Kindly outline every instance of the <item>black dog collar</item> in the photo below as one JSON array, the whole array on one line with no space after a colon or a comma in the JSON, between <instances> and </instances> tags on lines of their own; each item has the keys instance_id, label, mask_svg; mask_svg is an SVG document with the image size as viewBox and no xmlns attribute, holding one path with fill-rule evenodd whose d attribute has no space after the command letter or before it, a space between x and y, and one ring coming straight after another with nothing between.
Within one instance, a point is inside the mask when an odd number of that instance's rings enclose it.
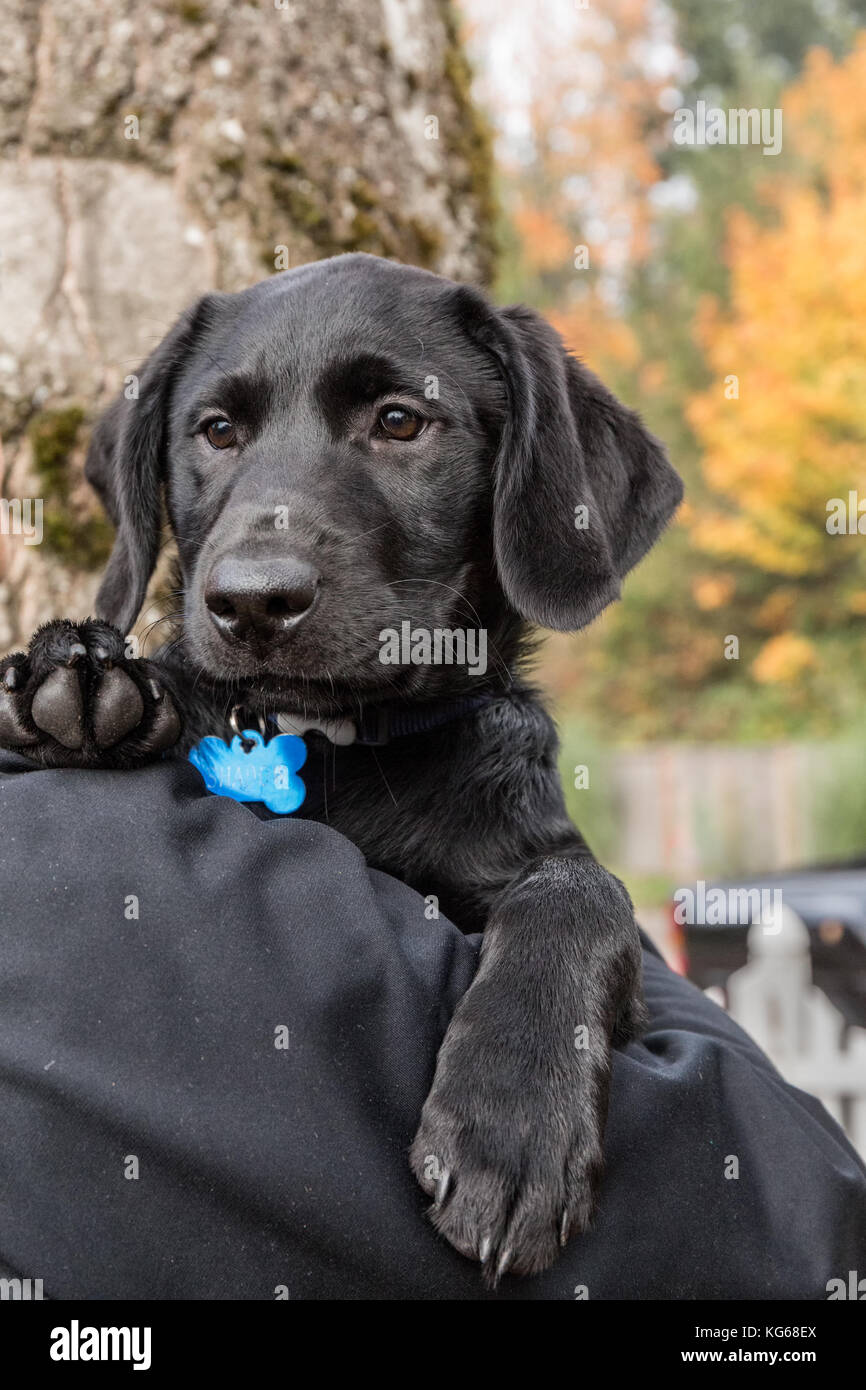
<instances>
[{"instance_id":1,"label":"black dog collar","mask_svg":"<svg viewBox=\"0 0 866 1390\"><path fill-rule=\"evenodd\" d=\"M383 746L396 738L425 733L481 709L499 697L493 691L474 695L410 705L391 702L365 708L358 717L341 717L319 720L288 713L281 713L271 717L281 732L299 735L312 731L320 732L337 745Z\"/></svg>"}]
</instances>

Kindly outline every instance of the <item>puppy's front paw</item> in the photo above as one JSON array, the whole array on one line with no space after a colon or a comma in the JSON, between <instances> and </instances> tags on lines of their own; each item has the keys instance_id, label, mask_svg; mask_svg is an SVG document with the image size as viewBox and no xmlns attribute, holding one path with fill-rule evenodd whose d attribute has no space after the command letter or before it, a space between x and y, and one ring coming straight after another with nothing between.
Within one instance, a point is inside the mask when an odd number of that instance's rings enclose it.
<instances>
[{"instance_id":1,"label":"puppy's front paw","mask_svg":"<svg viewBox=\"0 0 866 1390\"><path fill-rule=\"evenodd\" d=\"M602 1144L609 1066L608 1039L594 1038L595 1054L574 1049L574 1030L566 1019L510 1031L514 1011L483 981L476 982L460 1004L440 1050L435 1077L411 1151L411 1164L419 1183L435 1200L430 1214L437 1230L462 1254L482 1262L488 1282L495 1285L504 1273L535 1274L549 1266L571 1235L588 1227L602 1170Z\"/></svg>"},{"instance_id":2,"label":"puppy's front paw","mask_svg":"<svg viewBox=\"0 0 866 1390\"><path fill-rule=\"evenodd\" d=\"M90 619L78 624L59 619L37 630L27 652L0 658L0 745L21 751L47 767L132 767L150 761L179 740L181 723L175 704L162 682L160 671L153 663L127 658L124 636L107 623Z\"/></svg>"}]
</instances>

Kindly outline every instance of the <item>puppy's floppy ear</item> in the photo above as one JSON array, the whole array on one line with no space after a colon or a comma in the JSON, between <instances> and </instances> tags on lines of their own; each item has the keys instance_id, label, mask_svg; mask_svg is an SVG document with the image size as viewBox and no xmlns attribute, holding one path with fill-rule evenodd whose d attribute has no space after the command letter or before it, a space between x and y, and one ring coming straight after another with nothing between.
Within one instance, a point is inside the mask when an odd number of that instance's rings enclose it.
<instances>
[{"instance_id":1,"label":"puppy's floppy ear","mask_svg":"<svg viewBox=\"0 0 866 1390\"><path fill-rule=\"evenodd\" d=\"M495 467L493 514L494 549L502 587L515 610L534 623L559 630L581 629L619 596L621 580L652 545L682 499L682 485L661 444L646 429L637 415L620 403L588 369L566 351L559 336L541 316L521 306L495 312L475 293L464 291L464 326L496 358L508 392L508 412Z\"/></svg>"},{"instance_id":2,"label":"puppy's floppy ear","mask_svg":"<svg viewBox=\"0 0 866 1390\"><path fill-rule=\"evenodd\" d=\"M115 543L96 598L96 613L126 633L136 620L158 557L168 412L176 372L207 321L212 296L206 296L188 309L138 370L138 398L129 400L122 394L104 413L94 429L85 463L85 476L98 493L116 529Z\"/></svg>"}]
</instances>

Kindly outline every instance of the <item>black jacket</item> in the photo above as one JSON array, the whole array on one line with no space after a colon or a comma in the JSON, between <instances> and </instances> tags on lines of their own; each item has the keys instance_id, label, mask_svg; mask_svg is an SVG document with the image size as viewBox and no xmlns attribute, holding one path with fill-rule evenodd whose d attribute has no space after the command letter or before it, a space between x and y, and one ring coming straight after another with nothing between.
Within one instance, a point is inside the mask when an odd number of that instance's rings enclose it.
<instances>
[{"instance_id":1,"label":"black jacket","mask_svg":"<svg viewBox=\"0 0 866 1390\"><path fill-rule=\"evenodd\" d=\"M3 752L0 764L0 1264L6 1274L42 1279L46 1297L198 1299L559 1299L826 1298L826 1281L866 1267L866 1170L820 1104L786 1084L738 1026L648 949L644 960L650 1031L616 1054L601 1206L593 1232L572 1241L555 1267L532 1281L506 1277L496 1295L485 1291L478 1270L435 1236L406 1159L446 1022L475 969L479 944L443 919L428 921L423 900L408 887L368 867L350 842L322 825L298 819L261 820L246 807L207 795L194 769L172 761L133 773L36 771L26 759Z\"/></svg>"}]
</instances>

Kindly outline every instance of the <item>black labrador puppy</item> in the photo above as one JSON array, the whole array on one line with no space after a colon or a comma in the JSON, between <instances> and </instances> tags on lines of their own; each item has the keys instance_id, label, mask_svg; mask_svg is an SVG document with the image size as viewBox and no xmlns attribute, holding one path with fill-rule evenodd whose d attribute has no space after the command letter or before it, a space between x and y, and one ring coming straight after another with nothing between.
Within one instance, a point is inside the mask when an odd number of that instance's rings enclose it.
<instances>
[{"instance_id":1,"label":"black labrador puppy","mask_svg":"<svg viewBox=\"0 0 866 1390\"><path fill-rule=\"evenodd\" d=\"M540 1271L591 1217L601 1172L611 1046L633 1038L642 1021L639 937L627 891L594 858L564 810L553 724L524 678L528 624L579 630L618 596L621 579L653 543L681 500L681 484L658 441L564 347L547 323L526 308L495 309L475 289L373 257L349 254L286 272L239 294L208 294L187 311L141 368L137 399L118 399L95 429L86 467L118 530L97 603L101 620L49 622L22 652L0 662L0 740L51 767L128 768L256 722L304 732L309 790L300 814L325 821L360 847L370 864L403 879L467 930L485 930L479 970L448 1027L410 1157L415 1175L434 1200L435 1227L462 1253L483 1263L489 1278ZM153 660L132 660L123 636L139 614L158 554L164 504L180 554L176 632Z\"/></svg>"}]
</instances>

